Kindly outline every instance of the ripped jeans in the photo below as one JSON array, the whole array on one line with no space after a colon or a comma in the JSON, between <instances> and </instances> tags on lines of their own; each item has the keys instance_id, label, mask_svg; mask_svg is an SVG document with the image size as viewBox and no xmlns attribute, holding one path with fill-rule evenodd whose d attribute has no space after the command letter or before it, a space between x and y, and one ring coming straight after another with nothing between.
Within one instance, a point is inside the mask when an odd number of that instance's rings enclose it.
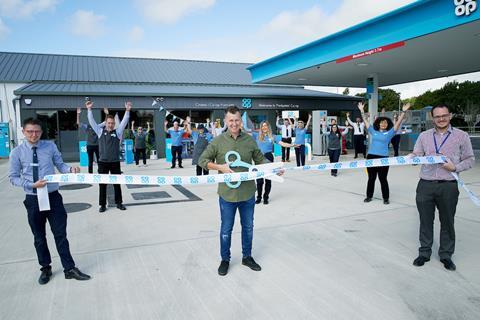
<instances>
[{"instance_id":1,"label":"ripped jeans","mask_svg":"<svg viewBox=\"0 0 480 320\"><path fill-rule=\"evenodd\" d=\"M220 244L220 253L223 261L230 261L231 254L230 252L232 231L233 229L237 208L239 210L240 216L240 220L242 228L242 232L241 236L242 240L242 251L243 257L251 256L253 233L253 222L255 202L255 198L253 195L249 200L238 202L229 202L220 197L219 198L219 203L221 215Z\"/></svg>"}]
</instances>

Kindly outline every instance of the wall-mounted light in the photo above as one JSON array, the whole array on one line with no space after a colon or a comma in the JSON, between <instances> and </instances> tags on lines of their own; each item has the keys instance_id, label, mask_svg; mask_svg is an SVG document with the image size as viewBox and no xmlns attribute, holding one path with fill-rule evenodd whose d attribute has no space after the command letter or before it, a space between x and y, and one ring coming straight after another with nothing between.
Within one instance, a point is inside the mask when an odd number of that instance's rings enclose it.
<instances>
[{"instance_id":1,"label":"wall-mounted light","mask_svg":"<svg viewBox=\"0 0 480 320\"><path fill-rule=\"evenodd\" d=\"M301 81L305 81L308 79L304 78L299 78L296 80Z\"/></svg>"},{"instance_id":2,"label":"wall-mounted light","mask_svg":"<svg viewBox=\"0 0 480 320\"><path fill-rule=\"evenodd\" d=\"M369 66L369 63L357 63L357 66L360 67L365 67Z\"/></svg>"},{"instance_id":3,"label":"wall-mounted light","mask_svg":"<svg viewBox=\"0 0 480 320\"><path fill-rule=\"evenodd\" d=\"M27 105L31 105L32 101L32 99L24 99L25 104Z\"/></svg>"},{"instance_id":4,"label":"wall-mounted light","mask_svg":"<svg viewBox=\"0 0 480 320\"><path fill-rule=\"evenodd\" d=\"M446 69L441 69L436 72L440 73L444 73L449 71Z\"/></svg>"}]
</instances>

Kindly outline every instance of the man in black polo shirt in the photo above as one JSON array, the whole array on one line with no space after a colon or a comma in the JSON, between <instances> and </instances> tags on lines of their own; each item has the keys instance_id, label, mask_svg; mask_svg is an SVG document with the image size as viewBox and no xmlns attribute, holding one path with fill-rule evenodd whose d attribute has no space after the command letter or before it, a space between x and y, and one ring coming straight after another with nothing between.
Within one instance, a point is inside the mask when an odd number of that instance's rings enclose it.
<instances>
[{"instance_id":1,"label":"man in black polo shirt","mask_svg":"<svg viewBox=\"0 0 480 320\"><path fill-rule=\"evenodd\" d=\"M123 137L123 132L128 123L130 112L132 106L131 102L126 102L125 105L126 112L120 124L116 130L115 127L115 118L111 115L107 115L105 122L105 127L99 126L94 119L92 110L93 102L87 101L85 105L88 110L88 119L91 126L98 136L99 148L100 155L98 167L98 173L103 174L121 174L120 163L120 143ZM106 212L106 184L100 184L99 201L99 212ZM121 188L119 184L114 184L115 202L118 209L122 210L126 210L122 200Z\"/></svg>"}]
</instances>

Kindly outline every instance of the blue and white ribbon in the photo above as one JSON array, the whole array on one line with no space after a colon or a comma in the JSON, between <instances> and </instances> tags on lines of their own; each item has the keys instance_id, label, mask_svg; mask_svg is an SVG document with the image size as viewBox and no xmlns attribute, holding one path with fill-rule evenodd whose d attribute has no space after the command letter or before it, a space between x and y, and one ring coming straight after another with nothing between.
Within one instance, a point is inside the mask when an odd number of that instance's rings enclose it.
<instances>
[{"instance_id":1,"label":"blue and white ribbon","mask_svg":"<svg viewBox=\"0 0 480 320\"><path fill-rule=\"evenodd\" d=\"M398 157L369 159L354 161L350 161L331 163L312 164L298 167L290 167L282 168L286 171L292 170L309 171L321 171L335 169L339 170L346 169L353 169L373 167L388 166L418 165L421 164L438 164L447 162L445 157L441 156L412 157L411 157L402 156Z\"/></svg>"},{"instance_id":2,"label":"blue and white ribbon","mask_svg":"<svg viewBox=\"0 0 480 320\"><path fill-rule=\"evenodd\" d=\"M119 175L97 174L58 174L44 176L48 183L79 183L102 184L148 185L189 185L212 184L231 182L254 180L260 178L267 178L270 176L276 175L276 173L272 171L261 171L243 172L211 175L193 176L162 176L140 175Z\"/></svg>"},{"instance_id":3,"label":"blue and white ribbon","mask_svg":"<svg viewBox=\"0 0 480 320\"><path fill-rule=\"evenodd\" d=\"M388 166L416 165L423 164L429 165L446 163L447 161L446 157L442 156L411 157L410 157L402 156L398 157L370 159L355 161L351 161L332 163L328 163L314 164L297 167L286 167L282 169L286 171L292 170L311 171L322 171L334 169L340 170L345 169L352 169L373 167ZM480 207L480 197L473 193L460 178L457 173L451 172L452 176L456 179L458 183L465 191L474 204Z\"/></svg>"},{"instance_id":4,"label":"blue and white ribbon","mask_svg":"<svg viewBox=\"0 0 480 320\"><path fill-rule=\"evenodd\" d=\"M475 194L465 185L464 181L460 179L457 173L452 172L451 174L454 176L458 183L465 191L472 201L476 206L480 207L480 197L479 197Z\"/></svg>"},{"instance_id":5,"label":"blue and white ribbon","mask_svg":"<svg viewBox=\"0 0 480 320\"><path fill-rule=\"evenodd\" d=\"M401 157L370 159L332 163L326 163L312 164L299 167L287 167L280 169L281 165L280 163L277 169L236 173L198 176L160 176L138 175L118 175L96 174L58 174L45 176L46 180L51 183L65 183L120 184L155 185L191 185L212 184L254 180L260 178L266 178L274 176L281 170L288 171L296 170L305 171L325 171L333 169L341 170L385 166L392 166L415 165L424 164L429 165L446 163L446 158L442 156L410 157L399 156ZM41 211L50 209L47 188L38 188L37 194L39 205ZM465 184L456 173L452 173L459 184L467 193L476 206L480 206L480 198L467 188Z\"/></svg>"},{"instance_id":6,"label":"blue and white ribbon","mask_svg":"<svg viewBox=\"0 0 480 320\"><path fill-rule=\"evenodd\" d=\"M83 183L98 184L153 185L191 185L212 184L254 180L260 178L266 178L277 175L275 171L271 170L269 171L259 171L243 172L223 174L195 176L161 176L139 175L119 175L97 174L60 174L48 175L43 178L49 183ZM50 207L47 187L37 189L37 195L40 211L50 210Z\"/></svg>"}]
</instances>

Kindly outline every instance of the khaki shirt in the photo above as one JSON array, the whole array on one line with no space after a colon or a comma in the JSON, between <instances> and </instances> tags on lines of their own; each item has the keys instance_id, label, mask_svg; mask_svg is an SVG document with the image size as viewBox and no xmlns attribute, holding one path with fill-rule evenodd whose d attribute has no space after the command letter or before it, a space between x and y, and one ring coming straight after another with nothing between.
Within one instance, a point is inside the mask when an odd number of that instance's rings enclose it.
<instances>
[{"instance_id":1,"label":"khaki shirt","mask_svg":"<svg viewBox=\"0 0 480 320\"><path fill-rule=\"evenodd\" d=\"M236 140L234 139L229 130L214 139L202 154L197 164L206 170L209 162L214 162L217 164L225 164L225 154L230 151L235 151L239 153L242 161L250 164L253 160L255 164L271 163L267 160L266 160L258 147L254 139L249 135L241 131ZM249 181L243 181L238 188L230 188L224 183L219 183L218 188L218 195L228 202L237 202L246 201L255 195L256 188L254 179ZM242 167L232 167L232 170L236 172L244 172L248 171L248 168Z\"/></svg>"}]
</instances>

